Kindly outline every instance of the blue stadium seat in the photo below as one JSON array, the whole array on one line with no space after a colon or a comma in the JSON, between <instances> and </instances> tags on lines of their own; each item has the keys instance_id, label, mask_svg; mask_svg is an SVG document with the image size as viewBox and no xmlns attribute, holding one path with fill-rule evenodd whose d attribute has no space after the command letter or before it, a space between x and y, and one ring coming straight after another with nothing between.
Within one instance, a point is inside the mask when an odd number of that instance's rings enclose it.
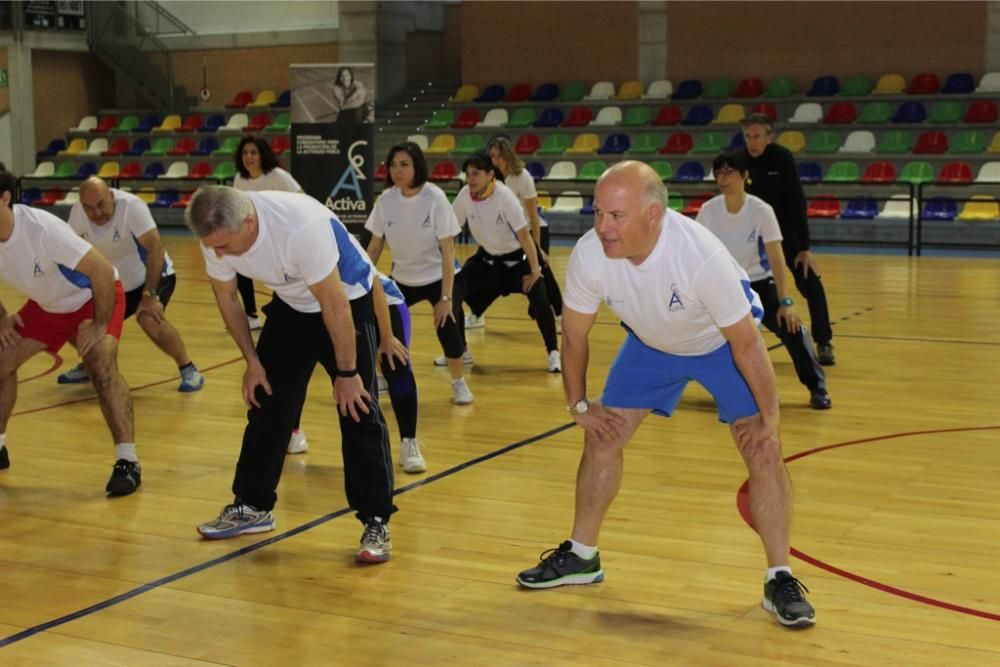
<instances>
[{"instance_id":1,"label":"blue stadium seat","mask_svg":"<svg viewBox=\"0 0 1000 667\"><path fill-rule=\"evenodd\" d=\"M545 174L545 166L540 162L531 162L524 165L527 170L536 181L543 179Z\"/></svg>"},{"instance_id":2,"label":"blue stadium seat","mask_svg":"<svg viewBox=\"0 0 1000 667\"><path fill-rule=\"evenodd\" d=\"M841 218L846 219L874 219L878 214L878 203L872 197L857 197L848 201L846 206L841 213Z\"/></svg>"},{"instance_id":3,"label":"blue stadium seat","mask_svg":"<svg viewBox=\"0 0 1000 667\"><path fill-rule=\"evenodd\" d=\"M290 94L290 90L284 90L278 97L275 102L270 105L273 107L282 107L286 108L291 106Z\"/></svg>"},{"instance_id":4,"label":"blue stadium seat","mask_svg":"<svg viewBox=\"0 0 1000 667\"><path fill-rule=\"evenodd\" d=\"M61 139L53 139L45 150L39 152L38 156L55 156L61 151L66 150L67 146L65 140Z\"/></svg>"},{"instance_id":5,"label":"blue stadium seat","mask_svg":"<svg viewBox=\"0 0 1000 667\"><path fill-rule=\"evenodd\" d=\"M798 163L798 174L801 182L810 183L822 181L822 169L819 163L803 161Z\"/></svg>"},{"instance_id":6,"label":"blue stadium seat","mask_svg":"<svg viewBox=\"0 0 1000 667\"><path fill-rule=\"evenodd\" d=\"M38 188L30 188L22 191L21 196L21 203L30 206L42 198L42 191Z\"/></svg>"},{"instance_id":7,"label":"blue stadium seat","mask_svg":"<svg viewBox=\"0 0 1000 667\"><path fill-rule=\"evenodd\" d=\"M201 133L217 133L220 127L224 126L226 123L225 117L221 114L213 114L204 120L202 125L197 131Z\"/></svg>"},{"instance_id":8,"label":"blue stadium seat","mask_svg":"<svg viewBox=\"0 0 1000 667\"><path fill-rule=\"evenodd\" d=\"M214 137L207 137L202 139L197 148L189 153L194 156L198 155L201 156L211 155L213 151L217 150L219 147L218 140Z\"/></svg>"},{"instance_id":9,"label":"blue stadium seat","mask_svg":"<svg viewBox=\"0 0 1000 667\"><path fill-rule=\"evenodd\" d=\"M559 108L555 107L551 107L544 110L538 119L534 123L534 127L557 127L561 125L565 119L563 111Z\"/></svg>"},{"instance_id":10,"label":"blue stadium seat","mask_svg":"<svg viewBox=\"0 0 1000 667\"><path fill-rule=\"evenodd\" d=\"M579 210L582 215L594 215L593 197L591 196L586 198L584 206Z\"/></svg>"},{"instance_id":11,"label":"blue stadium seat","mask_svg":"<svg viewBox=\"0 0 1000 667\"><path fill-rule=\"evenodd\" d=\"M487 86L480 96L476 100L477 103L496 103L502 101L505 95L505 90L503 85L497 84L492 84Z\"/></svg>"},{"instance_id":12,"label":"blue stadium seat","mask_svg":"<svg viewBox=\"0 0 1000 667\"><path fill-rule=\"evenodd\" d=\"M627 152L631 146L629 137L625 134L621 133L617 133L608 136L603 145L597 152L600 154L621 154Z\"/></svg>"},{"instance_id":13,"label":"blue stadium seat","mask_svg":"<svg viewBox=\"0 0 1000 667\"><path fill-rule=\"evenodd\" d=\"M814 80L812 86L807 93L807 96L835 96L839 91L840 87L837 78L833 76L820 76Z\"/></svg>"},{"instance_id":14,"label":"blue stadium seat","mask_svg":"<svg viewBox=\"0 0 1000 667\"><path fill-rule=\"evenodd\" d=\"M922 215L922 219L941 220L953 220L957 217L959 212L957 203L951 197L933 197L924 201L924 205Z\"/></svg>"},{"instance_id":15,"label":"blue stadium seat","mask_svg":"<svg viewBox=\"0 0 1000 667\"><path fill-rule=\"evenodd\" d=\"M737 131L733 136L727 148L731 149L740 148L745 146L745 139L743 134L741 131Z\"/></svg>"},{"instance_id":16,"label":"blue stadium seat","mask_svg":"<svg viewBox=\"0 0 1000 667\"><path fill-rule=\"evenodd\" d=\"M151 207L169 208L173 204L179 200L179 196L178 191L171 189L158 192L155 201L150 204Z\"/></svg>"},{"instance_id":17,"label":"blue stadium seat","mask_svg":"<svg viewBox=\"0 0 1000 667\"><path fill-rule=\"evenodd\" d=\"M696 79L689 79L681 82L671 97L673 99L695 99L701 96L703 89L701 81Z\"/></svg>"},{"instance_id":18,"label":"blue stadium seat","mask_svg":"<svg viewBox=\"0 0 1000 667\"><path fill-rule=\"evenodd\" d=\"M695 105L689 109L688 113L682 121L682 125L706 125L710 123L714 117L712 109L707 105Z\"/></svg>"},{"instance_id":19,"label":"blue stadium seat","mask_svg":"<svg viewBox=\"0 0 1000 667\"><path fill-rule=\"evenodd\" d=\"M673 180L678 181L692 182L705 180L705 171L703 166L700 162L694 161L689 161L683 163L674 175Z\"/></svg>"},{"instance_id":20,"label":"blue stadium seat","mask_svg":"<svg viewBox=\"0 0 1000 667\"><path fill-rule=\"evenodd\" d=\"M163 164L157 161L158 162L152 162L145 167L143 174L145 178L157 178L163 175L166 171L166 170Z\"/></svg>"},{"instance_id":21,"label":"blue stadium seat","mask_svg":"<svg viewBox=\"0 0 1000 667\"><path fill-rule=\"evenodd\" d=\"M85 162L80 164L76 173L75 178L84 179L97 175L99 169L97 164L93 162Z\"/></svg>"},{"instance_id":22,"label":"blue stadium seat","mask_svg":"<svg viewBox=\"0 0 1000 667\"><path fill-rule=\"evenodd\" d=\"M892 119L892 123L921 123L925 121L926 117L926 111L922 102L903 102L898 108Z\"/></svg>"},{"instance_id":23,"label":"blue stadium seat","mask_svg":"<svg viewBox=\"0 0 1000 667\"><path fill-rule=\"evenodd\" d=\"M976 85L975 80L971 74L967 73L956 73L949 76L940 92L944 94L969 94L974 92Z\"/></svg>"},{"instance_id":24,"label":"blue stadium seat","mask_svg":"<svg viewBox=\"0 0 1000 667\"><path fill-rule=\"evenodd\" d=\"M140 138L135 140L132 145L124 154L128 156L140 156L150 149L151 145L149 139L145 138Z\"/></svg>"},{"instance_id":25,"label":"blue stadium seat","mask_svg":"<svg viewBox=\"0 0 1000 667\"><path fill-rule=\"evenodd\" d=\"M141 119L139 123L133 131L137 133L145 133L152 132L153 129L160 126L163 120L157 115L147 115Z\"/></svg>"},{"instance_id":26,"label":"blue stadium seat","mask_svg":"<svg viewBox=\"0 0 1000 667\"><path fill-rule=\"evenodd\" d=\"M544 83L539 85L531 99L532 101L539 102L549 102L558 98L559 93L559 89L557 85L553 83Z\"/></svg>"}]
</instances>

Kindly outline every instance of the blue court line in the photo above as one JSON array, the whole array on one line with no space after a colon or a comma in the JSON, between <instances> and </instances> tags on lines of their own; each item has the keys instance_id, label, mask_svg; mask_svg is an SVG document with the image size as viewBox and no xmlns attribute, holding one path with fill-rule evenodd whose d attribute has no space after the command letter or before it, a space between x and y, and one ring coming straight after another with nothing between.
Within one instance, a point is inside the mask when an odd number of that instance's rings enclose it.
<instances>
[{"instance_id":1,"label":"blue court line","mask_svg":"<svg viewBox=\"0 0 1000 667\"><path fill-rule=\"evenodd\" d=\"M0 639L0 649L40 633L106 609L176 581L285 540L353 511L348 507L320 517L280 534L186 569L139 586L123 593L74 612L34 626ZM563 432L573 427L576 422L570 422L457 465L448 469L394 490L393 497L424 486L525 446Z\"/></svg>"}]
</instances>

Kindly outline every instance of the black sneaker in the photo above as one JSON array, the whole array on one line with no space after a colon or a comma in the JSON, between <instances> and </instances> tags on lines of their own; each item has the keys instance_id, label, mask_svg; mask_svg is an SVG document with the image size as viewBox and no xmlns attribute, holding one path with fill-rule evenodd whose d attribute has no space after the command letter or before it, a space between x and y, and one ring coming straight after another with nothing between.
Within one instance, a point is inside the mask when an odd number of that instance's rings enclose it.
<instances>
[{"instance_id":1,"label":"black sneaker","mask_svg":"<svg viewBox=\"0 0 1000 667\"><path fill-rule=\"evenodd\" d=\"M817 346L817 359L820 365L827 366L832 366L836 364L836 361L834 353L834 348L832 343L819 343Z\"/></svg>"},{"instance_id":2,"label":"black sneaker","mask_svg":"<svg viewBox=\"0 0 1000 667\"><path fill-rule=\"evenodd\" d=\"M541 553L540 562L536 567L521 572L517 577L517 582L524 587L536 589L549 588L565 585L580 585L601 582L605 576L601 567L599 554L588 560L584 560L571 551L571 541L565 541L556 548Z\"/></svg>"},{"instance_id":3,"label":"black sneaker","mask_svg":"<svg viewBox=\"0 0 1000 667\"><path fill-rule=\"evenodd\" d=\"M5 445L0 451L0 469L6 469L10 467L10 463L8 450Z\"/></svg>"},{"instance_id":4,"label":"black sneaker","mask_svg":"<svg viewBox=\"0 0 1000 667\"><path fill-rule=\"evenodd\" d=\"M783 625L793 627L800 627L815 625L815 611L805 598L803 591L808 592L806 587L789 573L784 571L778 571L774 579L765 583L762 604L763 608L773 613L778 621Z\"/></svg>"},{"instance_id":5,"label":"black sneaker","mask_svg":"<svg viewBox=\"0 0 1000 667\"><path fill-rule=\"evenodd\" d=\"M814 409L820 410L831 409L832 403L829 393L824 389L810 390L810 406Z\"/></svg>"},{"instance_id":6,"label":"black sneaker","mask_svg":"<svg viewBox=\"0 0 1000 667\"><path fill-rule=\"evenodd\" d=\"M141 484L141 468L138 463L123 459L119 459L114 465L113 472L106 486L107 493L112 496L121 496L128 495L136 491Z\"/></svg>"}]
</instances>

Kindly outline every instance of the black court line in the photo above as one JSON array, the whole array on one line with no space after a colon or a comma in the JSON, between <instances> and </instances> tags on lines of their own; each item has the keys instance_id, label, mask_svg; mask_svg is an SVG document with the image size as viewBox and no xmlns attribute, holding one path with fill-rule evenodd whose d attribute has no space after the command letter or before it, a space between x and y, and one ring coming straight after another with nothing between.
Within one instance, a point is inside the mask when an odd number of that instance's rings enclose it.
<instances>
[{"instance_id":1,"label":"black court line","mask_svg":"<svg viewBox=\"0 0 1000 667\"><path fill-rule=\"evenodd\" d=\"M897 342L915 342L945 344L995 346L1000 346L1000 342L991 341L953 339L944 339L896 336L886 336L864 335L855 334L853 335L844 335L841 337L848 338L878 340L892 341Z\"/></svg>"},{"instance_id":2,"label":"black court line","mask_svg":"<svg viewBox=\"0 0 1000 667\"><path fill-rule=\"evenodd\" d=\"M169 584L300 534L351 512L351 508L344 508L313 520L280 534L161 578L139 586L123 593L74 612L34 626L0 639L1 648L78 619L88 616ZM573 427L576 422L570 422L462 463L448 469L394 490L394 496L419 488L538 441L554 436Z\"/></svg>"}]
</instances>

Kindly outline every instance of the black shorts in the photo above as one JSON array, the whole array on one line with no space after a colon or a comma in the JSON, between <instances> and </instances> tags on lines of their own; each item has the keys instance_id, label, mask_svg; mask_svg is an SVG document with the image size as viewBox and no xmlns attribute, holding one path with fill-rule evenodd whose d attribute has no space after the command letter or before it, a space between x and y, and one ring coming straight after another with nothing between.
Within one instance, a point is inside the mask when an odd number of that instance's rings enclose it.
<instances>
[{"instance_id":1,"label":"black shorts","mask_svg":"<svg viewBox=\"0 0 1000 667\"><path fill-rule=\"evenodd\" d=\"M176 284L176 274L161 277L158 287L158 299L165 310L173 294ZM133 315L137 310L145 289L145 284L138 287L125 293L126 304L124 318L127 319Z\"/></svg>"}]
</instances>

